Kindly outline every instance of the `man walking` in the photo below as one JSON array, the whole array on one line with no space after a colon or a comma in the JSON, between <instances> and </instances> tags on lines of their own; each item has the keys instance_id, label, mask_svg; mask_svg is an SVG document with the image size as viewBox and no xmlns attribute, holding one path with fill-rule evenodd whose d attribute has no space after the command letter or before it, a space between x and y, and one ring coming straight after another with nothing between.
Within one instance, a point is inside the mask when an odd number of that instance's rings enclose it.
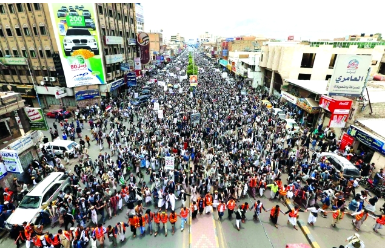
<instances>
[{"instance_id":1,"label":"man walking","mask_svg":"<svg viewBox=\"0 0 387 248\"><path fill-rule=\"evenodd\" d=\"M236 204L233 198L231 197L229 201L227 203L228 215L228 219L230 220L232 219L232 215Z\"/></svg>"}]
</instances>

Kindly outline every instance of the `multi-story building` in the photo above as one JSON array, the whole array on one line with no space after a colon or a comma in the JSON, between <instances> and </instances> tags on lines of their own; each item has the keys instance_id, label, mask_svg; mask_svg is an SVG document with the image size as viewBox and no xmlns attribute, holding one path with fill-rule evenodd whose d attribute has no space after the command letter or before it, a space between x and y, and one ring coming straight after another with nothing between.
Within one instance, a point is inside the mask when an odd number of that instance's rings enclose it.
<instances>
[{"instance_id":1,"label":"multi-story building","mask_svg":"<svg viewBox=\"0 0 387 248\"><path fill-rule=\"evenodd\" d=\"M156 56L161 53L162 46L164 45L163 41L163 37L162 30L159 32L152 32L148 33L150 42L150 52L152 55L152 60L156 60Z\"/></svg>"},{"instance_id":2,"label":"multi-story building","mask_svg":"<svg viewBox=\"0 0 387 248\"><path fill-rule=\"evenodd\" d=\"M143 5L142 7L141 3L136 3L135 7L136 15L137 31L138 32L144 32L144 18Z\"/></svg>"},{"instance_id":3,"label":"multi-story building","mask_svg":"<svg viewBox=\"0 0 387 248\"><path fill-rule=\"evenodd\" d=\"M184 48L185 40L185 38L179 35L181 34L177 33L177 35L175 35L171 36L170 40L168 45L169 45L170 50L172 54L171 54L172 56L176 54Z\"/></svg>"},{"instance_id":4,"label":"multi-story building","mask_svg":"<svg viewBox=\"0 0 387 248\"><path fill-rule=\"evenodd\" d=\"M247 36L249 37L238 37L228 43L228 49L230 52L243 51L251 51L251 52L259 50L260 48L264 43L268 41L268 39L263 37Z\"/></svg>"},{"instance_id":5,"label":"multi-story building","mask_svg":"<svg viewBox=\"0 0 387 248\"><path fill-rule=\"evenodd\" d=\"M216 37L213 35L208 33L208 32L204 32L206 33L199 35L199 40L202 44L203 43L207 42L212 43L216 42Z\"/></svg>"},{"instance_id":6,"label":"multi-story building","mask_svg":"<svg viewBox=\"0 0 387 248\"><path fill-rule=\"evenodd\" d=\"M27 104L33 106L39 106L37 95L43 108L65 106L74 107L78 105L83 106L99 101L100 96L107 95L116 89L120 82L114 84L114 82L123 78L123 73L120 69L121 63L134 64L133 60L135 52L136 20L134 4L128 3L86 4L73 5L69 4L25 3L1 3L0 9L0 84L3 90L9 90L21 93ZM82 46L90 49L98 57L101 68L99 74L102 81L82 87L74 87L67 69L69 65L63 64L65 56L71 56L74 51ZM86 27L88 35L95 37L84 39L64 39L68 29ZM54 97L60 88L66 88L62 98ZM80 17L81 23L75 23L71 16ZM83 98L76 98L77 92L84 94Z\"/></svg>"}]
</instances>

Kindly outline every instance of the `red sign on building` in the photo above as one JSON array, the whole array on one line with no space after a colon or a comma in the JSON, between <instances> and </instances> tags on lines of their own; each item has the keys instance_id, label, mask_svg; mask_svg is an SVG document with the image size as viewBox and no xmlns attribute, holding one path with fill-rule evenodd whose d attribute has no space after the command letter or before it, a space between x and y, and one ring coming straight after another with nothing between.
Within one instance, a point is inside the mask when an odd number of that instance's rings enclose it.
<instances>
[{"instance_id":1,"label":"red sign on building","mask_svg":"<svg viewBox=\"0 0 387 248\"><path fill-rule=\"evenodd\" d=\"M340 128L346 127L345 126L345 124L348 119L349 114L352 104L352 100L346 98L340 99L336 99L323 95L321 95L319 105L322 108L330 112L331 112L331 116L329 124L329 127Z\"/></svg>"}]
</instances>

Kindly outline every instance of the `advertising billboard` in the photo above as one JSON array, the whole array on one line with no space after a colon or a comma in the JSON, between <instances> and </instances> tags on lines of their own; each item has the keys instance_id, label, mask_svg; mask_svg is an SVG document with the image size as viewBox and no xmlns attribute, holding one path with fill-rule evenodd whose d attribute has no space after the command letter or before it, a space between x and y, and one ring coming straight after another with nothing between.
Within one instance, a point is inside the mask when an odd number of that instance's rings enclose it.
<instances>
[{"instance_id":1,"label":"advertising billboard","mask_svg":"<svg viewBox=\"0 0 387 248\"><path fill-rule=\"evenodd\" d=\"M48 126L43 110L40 108L35 108L25 107L24 110L28 119L30 124L31 130L47 130L49 129Z\"/></svg>"},{"instance_id":2,"label":"advertising billboard","mask_svg":"<svg viewBox=\"0 0 387 248\"><path fill-rule=\"evenodd\" d=\"M0 154L2 159L2 163L4 166L6 171L9 172L17 174L21 174L24 171L21 164L18 154L18 152L14 150L8 150L4 149L0 151Z\"/></svg>"},{"instance_id":3,"label":"advertising billboard","mask_svg":"<svg viewBox=\"0 0 387 248\"><path fill-rule=\"evenodd\" d=\"M104 79L104 75L103 64L101 56L98 30L95 7L93 3L83 3L83 9L73 9L73 4L69 3L52 3L47 5L49 5L54 32L61 59L66 80L67 87L71 88L79 86L101 84L105 84Z\"/></svg>"},{"instance_id":4,"label":"advertising billboard","mask_svg":"<svg viewBox=\"0 0 387 248\"><path fill-rule=\"evenodd\" d=\"M385 154L385 145L384 141L372 135L358 127L351 125L348 129L347 134L348 134L356 139L362 143L375 150L382 154Z\"/></svg>"},{"instance_id":5,"label":"advertising billboard","mask_svg":"<svg viewBox=\"0 0 387 248\"><path fill-rule=\"evenodd\" d=\"M141 60L141 64L144 65L148 64L150 61L150 56L149 51L150 43L148 34L144 32L140 32L137 36L137 45L138 55L140 56Z\"/></svg>"},{"instance_id":6,"label":"advertising billboard","mask_svg":"<svg viewBox=\"0 0 387 248\"><path fill-rule=\"evenodd\" d=\"M372 55L350 55L338 54L333 74L330 80L328 92L329 92L329 96L348 96L357 97L361 95L362 89L367 78L367 73L372 61Z\"/></svg>"}]
</instances>

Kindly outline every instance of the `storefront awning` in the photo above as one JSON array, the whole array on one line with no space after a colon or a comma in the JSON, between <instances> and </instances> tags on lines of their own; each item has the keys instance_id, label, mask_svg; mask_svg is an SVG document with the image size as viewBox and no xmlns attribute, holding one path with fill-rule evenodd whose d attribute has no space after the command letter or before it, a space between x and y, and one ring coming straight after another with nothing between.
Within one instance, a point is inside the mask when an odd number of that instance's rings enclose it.
<instances>
[{"instance_id":1,"label":"storefront awning","mask_svg":"<svg viewBox=\"0 0 387 248\"><path fill-rule=\"evenodd\" d=\"M357 126L355 126L351 125L348 130L347 134L355 138L362 143L384 155L385 155L385 142L379 138L367 131Z\"/></svg>"},{"instance_id":2,"label":"storefront awning","mask_svg":"<svg viewBox=\"0 0 387 248\"><path fill-rule=\"evenodd\" d=\"M385 139L386 137L386 119L384 118L376 118L372 119L363 119L357 120L358 122L374 132L381 136Z\"/></svg>"},{"instance_id":3,"label":"storefront awning","mask_svg":"<svg viewBox=\"0 0 387 248\"><path fill-rule=\"evenodd\" d=\"M286 79L285 81L289 82L289 83L304 89L315 94L320 95L327 95L328 93L327 88L326 90L328 81L324 80L296 80Z\"/></svg>"},{"instance_id":4,"label":"storefront awning","mask_svg":"<svg viewBox=\"0 0 387 248\"><path fill-rule=\"evenodd\" d=\"M298 98L297 102L297 106L301 108L311 114L315 114L318 113L320 108L318 104L314 99L308 98Z\"/></svg>"}]
</instances>

